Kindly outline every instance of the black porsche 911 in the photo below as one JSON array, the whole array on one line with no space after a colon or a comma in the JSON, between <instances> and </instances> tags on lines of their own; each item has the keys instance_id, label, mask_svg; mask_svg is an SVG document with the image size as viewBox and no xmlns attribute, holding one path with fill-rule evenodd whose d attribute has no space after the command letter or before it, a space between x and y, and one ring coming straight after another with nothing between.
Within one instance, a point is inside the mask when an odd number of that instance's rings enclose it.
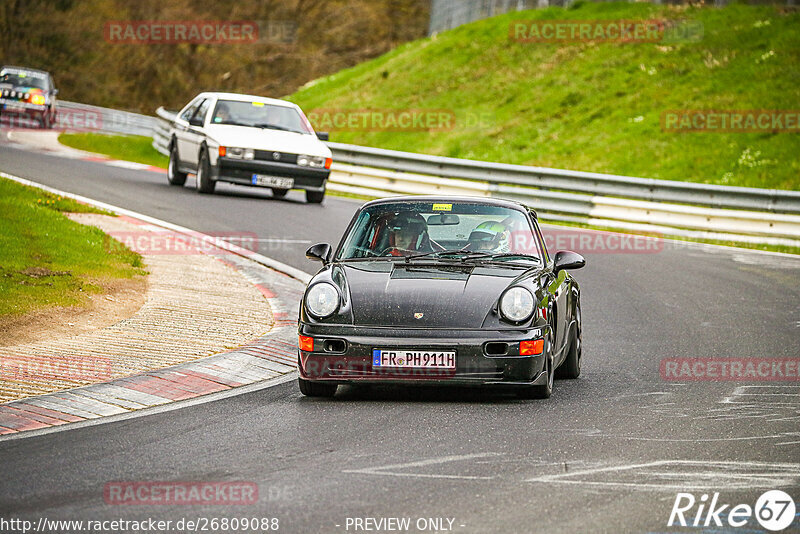
<instances>
[{"instance_id":1,"label":"black porsche 911","mask_svg":"<svg viewBox=\"0 0 800 534\"><path fill-rule=\"evenodd\" d=\"M575 252L561 251L549 256L534 211L512 201L464 197L414 197L388 198L367 203L358 210L334 253L328 244L316 244L307 251L307 257L323 262L323 268L310 280L300 307L299 334L299 387L305 396L333 397L339 384L475 385L509 388L526 398L549 398L555 377L578 378L581 367L581 318L579 285L567 271L585 266L584 258Z\"/></svg>"}]
</instances>

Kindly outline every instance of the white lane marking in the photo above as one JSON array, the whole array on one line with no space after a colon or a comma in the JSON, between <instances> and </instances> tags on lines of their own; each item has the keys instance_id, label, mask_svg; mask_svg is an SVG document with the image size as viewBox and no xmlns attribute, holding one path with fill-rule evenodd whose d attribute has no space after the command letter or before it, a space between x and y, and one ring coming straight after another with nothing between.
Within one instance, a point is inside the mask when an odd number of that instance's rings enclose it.
<instances>
[{"instance_id":1,"label":"white lane marking","mask_svg":"<svg viewBox=\"0 0 800 534\"><path fill-rule=\"evenodd\" d=\"M630 398L648 396L671 395L675 392L644 392L646 393L627 394L614 397L612 398L617 399Z\"/></svg>"},{"instance_id":2,"label":"white lane marking","mask_svg":"<svg viewBox=\"0 0 800 534\"><path fill-rule=\"evenodd\" d=\"M629 440L642 441L677 442L713 442L736 441L761 440L766 439L782 438L788 433L780 433L778 434L755 436L734 437L716 438L692 438L688 439L676 438L646 437L624 436L607 436L610 437L618 437Z\"/></svg>"},{"instance_id":3,"label":"white lane marking","mask_svg":"<svg viewBox=\"0 0 800 534\"><path fill-rule=\"evenodd\" d=\"M788 441L790 442L785 442L777 443L775 444L779 446L788 445L800 444L800 441ZM800 437L800 432L790 432L783 434L786 436L796 437L794 438Z\"/></svg>"},{"instance_id":4,"label":"white lane marking","mask_svg":"<svg viewBox=\"0 0 800 534\"><path fill-rule=\"evenodd\" d=\"M734 389L730 396L724 398L721 403L737 403L737 398L744 397L757 397L758 401L764 401L773 402L767 397L786 397L795 398L800 402L800 385L749 385L745 386L739 386ZM780 398L775 400L781 401ZM744 401L747 403L752 401Z\"/></svg>"},{"instance_id":5,"label":"white lane marking","mask_svg":"<svg viewBox=\"0 0 800 534\"><path fill-rule=\"evenodd\" d=\"M531 478L526 482L552 483L620 487L629 487L643 489L702 489L713 488L736 489L750 489L754 487L766 487L795 486L800 480L800 464L752 462L675 460L663 460L637 464L628 464L590 469L569 473L562 473ZM663 468L673 469L663 472ZM680 483L675 482L683 477Z\"/></svg>"},{"instance_id":6,"label":"white lane marking","mask_svg":"<svg viewBox=\"0 0 800 534\"><path fill-rule=\"evenodd\" d=\"M489 453L481 453L433 458L412 462L374 467L352 470L344 470L343 473L363 474L405 477L450 479L473 480L492 480L495 476L450 475L444 474L416 473L406 473L387 470L408 469L418 467L424 467L479 458L484 458L502 456L502 453Z\"/></svg>"}]
</instances>

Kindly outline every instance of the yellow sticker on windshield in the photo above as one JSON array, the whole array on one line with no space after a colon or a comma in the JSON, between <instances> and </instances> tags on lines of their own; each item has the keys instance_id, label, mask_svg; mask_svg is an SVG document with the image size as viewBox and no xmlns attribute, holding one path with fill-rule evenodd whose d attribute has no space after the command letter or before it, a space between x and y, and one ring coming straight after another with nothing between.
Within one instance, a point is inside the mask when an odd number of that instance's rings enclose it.
<instances>
[{"instance_id":1,"label":"yellow sticker on windshield","mask_svg":"<svg viewBox=\"0 0 800 534\"><path fill-rule=\"evenodd\" d=\"M452 209L452 204L433 204L432 210L435 211L451 211Z\"/></svg>"},{"instance_id":2,"label":"yellow sticker on windshield","mask_svg":"<svg viewBox=\"0 0 800 534\"><path fill-rule=\"evenodd\" d=\"M264 103L260 102L252 102L252 104L253 106L262 107L264 106Z\"/></svg>"}]
</instances>

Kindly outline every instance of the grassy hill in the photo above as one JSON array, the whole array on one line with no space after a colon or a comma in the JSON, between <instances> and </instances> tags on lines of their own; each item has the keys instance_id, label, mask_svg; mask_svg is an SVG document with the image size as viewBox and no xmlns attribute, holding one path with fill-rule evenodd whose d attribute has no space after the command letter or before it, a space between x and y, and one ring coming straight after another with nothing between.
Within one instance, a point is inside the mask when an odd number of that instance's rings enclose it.
<instances>
[{"instance_id":1,"label":"grassy hill","mask_svg":"<svg viewBox=\"0 0 800 534\"><path fill-rule=\"evenodd\" d=\"M439 131L331 131L334 141L456 157L656 178L769 188L800 189L800 133L774 132L752 133L689 132L669 133L662 130L661 117L665 110L699 109L732 110L764 109L800 110L800 13L780 7L733 5L723 8L654 5L643 3L577 3L570 9L552 8L504 15L477 22L428 38L411 42L375 59L313 82L288 97L310 113L317 110L445 109L455 113L455 128ZM509 23L522 19L628 20L681 19L703 25L703 37L695 42L614 43L594 42L548 44L515 42L509 38Z\"/></svg>"}]
</instances>

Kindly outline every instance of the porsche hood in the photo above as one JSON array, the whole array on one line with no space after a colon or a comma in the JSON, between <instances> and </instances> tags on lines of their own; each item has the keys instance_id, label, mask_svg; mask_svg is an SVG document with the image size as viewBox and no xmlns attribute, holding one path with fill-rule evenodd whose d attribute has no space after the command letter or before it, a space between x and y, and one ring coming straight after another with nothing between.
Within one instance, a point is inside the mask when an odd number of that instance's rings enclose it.
<instances>
[{"instance_id":1,"label":"porsche hood","mask_svg":"<svg viewBox=\"0 0 800 534\"><path fill-rule=\"evenodd\" d=\"M353 324L359 326L375 326L431 328L451 327L456 328L480 328L501 294L524 270L510 268L486 267L478 265L418 265L399 262L366 263L343 265L342 269L351 305Z\"/></svg>"}]
</instances>

